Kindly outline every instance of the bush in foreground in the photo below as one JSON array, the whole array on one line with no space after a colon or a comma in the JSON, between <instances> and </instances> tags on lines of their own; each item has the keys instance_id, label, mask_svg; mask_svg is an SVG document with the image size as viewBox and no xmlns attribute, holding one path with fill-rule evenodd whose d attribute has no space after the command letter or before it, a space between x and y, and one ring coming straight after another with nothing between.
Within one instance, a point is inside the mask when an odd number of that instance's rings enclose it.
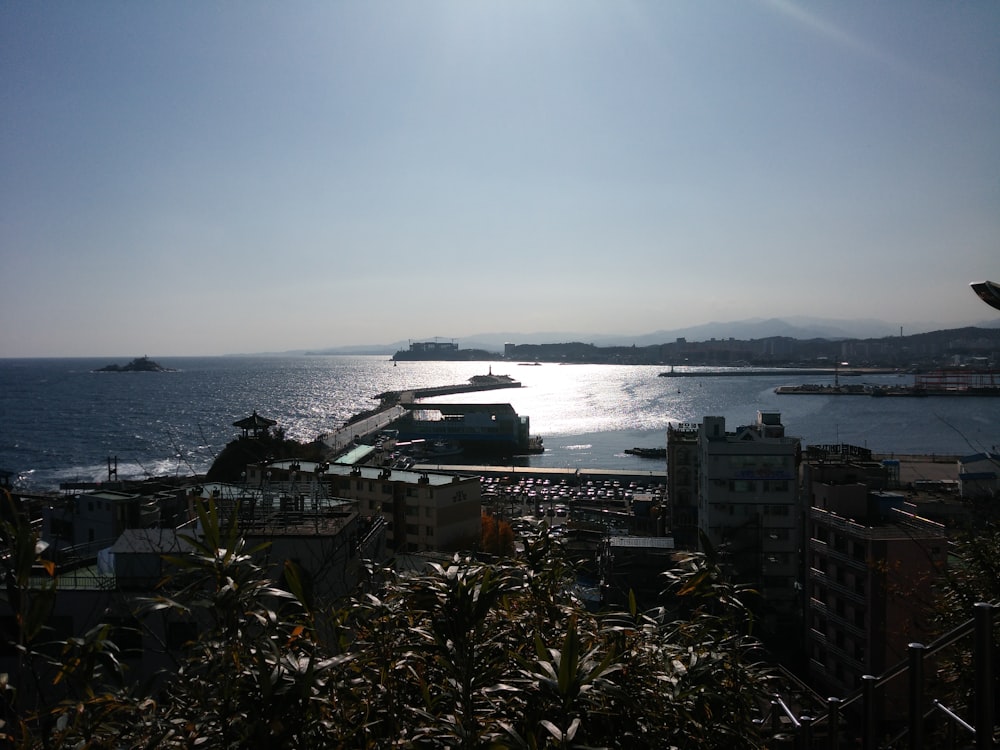
<instances>
[{"instance_id":1,"label":"bush in foreground","mask_svg":"<svg viewBox=\"0 0 1000 750\"><path fill-rule=\"evenodd\" d=\"M114 652L104 632L66 645L57 675L76 686L60 703L18 715L16 684L8 688L7 738L14 746L57 748L146 747L152 748L491 747L763 748L753 718L768 685L768 673L750 659L756 644L745 636L747 621L738 594L701 555L685 555L664 582L671 600L683 607L592 614L572 594L573 567L545 528L522 534L523 554L487 564L459 554L446 565L429 565L425 573L404 575L373 567L365 589L335 608L309 610L295 566L286 564L281 588L266 578L232 527L222 528L211 505L201 511L205 534L191 555L174 561L178 571L160 594L141 603L143 618L169 612L200 622L202 631L155 693L137 694L119 685L111 672L89 667L86 653Z\"/></svg>"}]
</instances>

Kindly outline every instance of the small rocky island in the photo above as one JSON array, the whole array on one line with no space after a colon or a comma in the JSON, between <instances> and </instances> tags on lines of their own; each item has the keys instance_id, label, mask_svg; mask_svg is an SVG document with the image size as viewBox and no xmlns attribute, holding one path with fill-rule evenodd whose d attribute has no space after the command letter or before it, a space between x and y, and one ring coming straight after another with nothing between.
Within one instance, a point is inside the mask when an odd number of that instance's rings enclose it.
<instances>
[{"instance_id":1,"label":"small rocky island","mask_svg":"<svg viewBox=\"0 0 1000 750\"><path fill-rule=\"evenodd\" d=\"M174 371L170 368L166 368L146 356L135 358L126 365L111 364L94 371L97 372L169 372Z\"/></svg>"}]
</instances>

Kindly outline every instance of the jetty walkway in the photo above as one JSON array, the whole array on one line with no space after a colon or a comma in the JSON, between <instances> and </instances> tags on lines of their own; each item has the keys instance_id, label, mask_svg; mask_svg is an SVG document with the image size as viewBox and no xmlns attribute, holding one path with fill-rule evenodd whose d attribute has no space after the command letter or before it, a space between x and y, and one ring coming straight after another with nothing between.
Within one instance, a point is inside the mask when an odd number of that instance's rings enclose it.
<instances>
[{"instance_id":1,"label":"jetty walkway","mask_svg":"<svg viewBox=\"0 0 1000 750\"><path fill-rule=\"evenodd\" d=\"M511 380L488 383L469 383L394 391L387 391L373 397L384 403L412 403L415 399L430 398L445 395L492 390L507 388L521 388L521 382Z\"/></svg>"},{"instance_id":2,"label":"jetty walkway","mask_svg":"<svg viewBox=\"0 0 1000 750\"><path fill-rule=\"evenodd\" d=\"M410 404L419 399L470 392L475 392L507 388L521 388L521 383L507 376L491 374L484 376L477 376L469 383L383 392L372 397L380 402L380 407L375 411L359 419L354 419L344 426L324 435L319 438L329 450L336 453L344 450L356 441L388 427L393 422L403 416L408 411L399 404Z\"/></svg>"},{"instance_id":3,"label":"jetty walkway","mask_svg":"<svg viewBox=\"0 0 1000 750\"><path fill-rule=\"evenodd\" d=\"M394 421L402 416L406 411L403 407L396 405L391 405L368 416L350 423L332 432L321 436L321 440L327 448L334 452L341 452L354 443L357 438L362 438L385 428Z\"/></svg>"}]
</instances>

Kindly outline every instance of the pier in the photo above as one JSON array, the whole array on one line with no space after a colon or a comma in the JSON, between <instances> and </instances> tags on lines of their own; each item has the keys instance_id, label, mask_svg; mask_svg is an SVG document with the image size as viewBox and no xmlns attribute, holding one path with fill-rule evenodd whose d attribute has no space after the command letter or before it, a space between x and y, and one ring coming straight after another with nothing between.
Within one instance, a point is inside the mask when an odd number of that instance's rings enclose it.
<instances>
[{"instance_id":1,"label":"pier","mask_svg":"<svg viewBox=\"0 0 1000 750\"><path fill-rule=\"evenodd\" d=\"M417 399L430 398L447 395L510 388L518 388L522 387L520 382L507 375L493 375L491 367L488 374L474 376L466 383L414 389L387 391L372 397L386 404L411 403Z\"/></svg>"},{"instance_id":2,"label":"pier","mask_svg":"<svg viewBox=\"0 0 1000 750\"><path fill-rule=\"evenodd\" d=\"M1000 370L953 369L917 374L913 385L882 385L860 384L807 384L775 387L775 393L781 395L843 395L885 397L926 397L931 396L996 397L1000 396Z\"/></svg>"},{"instance_id":3,"label":"pier","mask_svg":"<svg viewBox=\"0 0 1000 750\"><path fill-rule=\"evenodd\" d=\"M510 388L521 388L521 383L506 375L493 375L491 370L487 375L473 376L468 383L402 390L388 391L372 396L381 403L379 408L359 418L354 419L344 426L319 438L332 452L340 452L344 450L359 438L363 438L385 428L409 412L401 404L412 405L416 400L454 394Z\"/></svg>"},{"instance_id":4,"label":"pier","mask_svg":"<svg viewBox=\"0 0 1000 750\"><path fill-rule=\"evenodd\" d=\"M780 376L792 375L801 376L834 376L847 377L867 375L875 375L896 374L899 370L887 368L853 368L849 369L835 368L775 368L765 369L743 368L729 368L697 371L687 370L677 371L672 368L670 371L659 373L659 377L697 377Z\"/></svg>"},{"instance_id":5,"label":"pier","mask_svg":"<svg viewBox=\"0 0 1000 750\"><path fill-rule=\"evenodd\" d=\"M521 383L517 381L510 381L493 384L476 384L472 383L451 385L395 391L387 391L372 397L383 402L396 403L411 403L415 400L446 395L484 391L507 388L521 388Z\"/></svg>"},{"instance_id":6,"label":"pier","mask_svg":"<svg viewBox=\"0 0 1000 750\"><path fill-rule=\"evenodd\" d=\"M349 446L355 442L356 438L362 438L385 428L394 421L406 413L405 409L398 405L392 405L363 418L352 422L332 432L321 436L320 439L328 449L336 453L343 451Z\"/></svg>"}]
</instances>

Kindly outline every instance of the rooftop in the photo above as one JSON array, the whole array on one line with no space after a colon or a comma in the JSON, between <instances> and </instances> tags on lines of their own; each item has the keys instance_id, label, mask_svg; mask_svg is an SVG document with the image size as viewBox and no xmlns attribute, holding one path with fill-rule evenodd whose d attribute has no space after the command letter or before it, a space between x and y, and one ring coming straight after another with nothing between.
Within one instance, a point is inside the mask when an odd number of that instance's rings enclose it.
<instances>
[{"instance_id":1,"label":"rooftop","mask_svg":"<svg viewBox=\"0 0 1000 750\"><path fill-rule=\"evenodd\" d=\"M452 484L456 481L478 480L477 476L469 474L458 476L451 474L435 473L427 471L404 470L322 463L295 459L287 459L272 462L267 465L269 469L283 471L296 471L302 474L317 474L321 468L323 474L329 476L355 476L359 478L374 481L390 481L415 484L420 483L441 486Z\"/></svg>"}]
</instances>

